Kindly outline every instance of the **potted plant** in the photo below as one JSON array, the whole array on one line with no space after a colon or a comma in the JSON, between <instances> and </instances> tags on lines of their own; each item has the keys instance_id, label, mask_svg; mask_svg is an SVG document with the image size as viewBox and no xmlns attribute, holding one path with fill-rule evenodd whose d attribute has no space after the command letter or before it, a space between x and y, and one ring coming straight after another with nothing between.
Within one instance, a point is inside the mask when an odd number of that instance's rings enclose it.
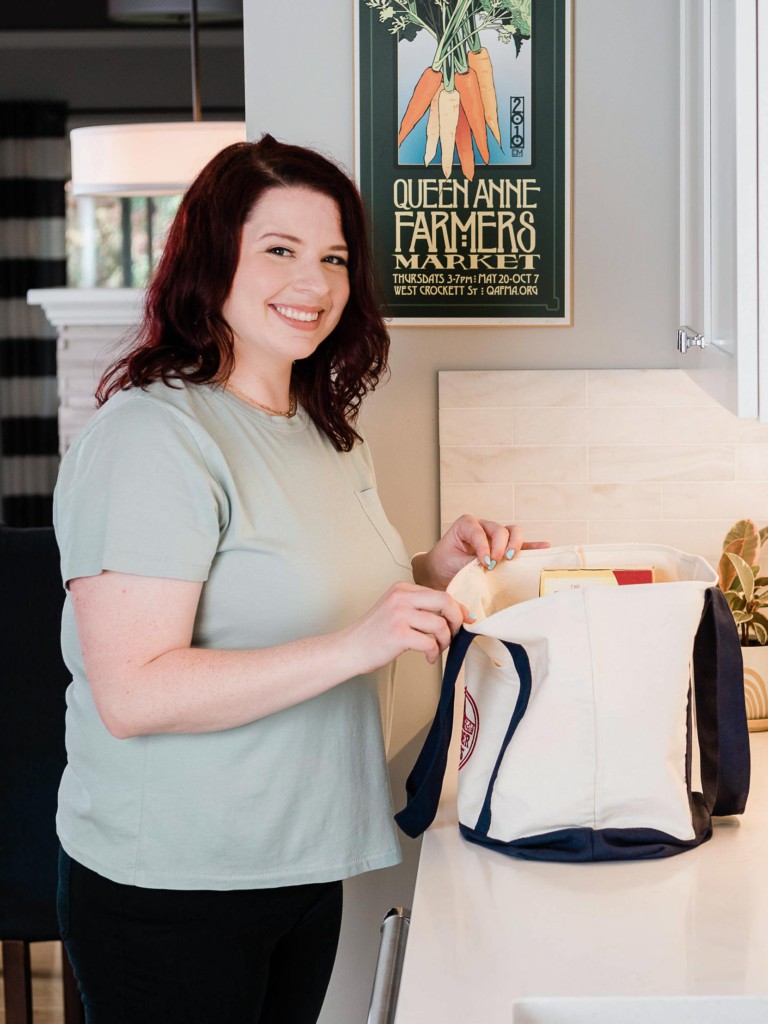
<instances>
[{"instance_id":1,"label":"potted plant","mask_svg":"<svg viewBox=\"0 0 768 1024\"><path fill-rule=\"evenodd\" d=\"M751 731L768 730L768 576L760 576L760 553L768 538L768 526L759 529L751 519L743 519L733 525L726 535L718 568L719 584L725 596L739 631L744 665L745 692L748 722Z\"/></svg>"}]
</instances>

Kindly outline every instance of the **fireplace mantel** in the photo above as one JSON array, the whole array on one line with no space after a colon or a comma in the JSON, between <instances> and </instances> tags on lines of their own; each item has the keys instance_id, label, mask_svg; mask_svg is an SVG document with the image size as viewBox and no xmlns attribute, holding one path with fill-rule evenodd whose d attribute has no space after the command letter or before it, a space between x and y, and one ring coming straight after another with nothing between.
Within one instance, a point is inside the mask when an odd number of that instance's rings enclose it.
<instances>
[{"instance_id":1,"label":"fireplace mantel","mask_svg":"<svg viewBox=\"0 0 768 1024\"><path fill-rule=\"evenodd\" d=\"M30 290L27 294L28 304L41 306L48 320L57 329L57 373L59 404L59 447L62 455L95 411L94 394L97 384L108 364L115 358L126 335L140 320L145 292L140 289L96 289L57 288Z\"/></svg>"}]
</instances>

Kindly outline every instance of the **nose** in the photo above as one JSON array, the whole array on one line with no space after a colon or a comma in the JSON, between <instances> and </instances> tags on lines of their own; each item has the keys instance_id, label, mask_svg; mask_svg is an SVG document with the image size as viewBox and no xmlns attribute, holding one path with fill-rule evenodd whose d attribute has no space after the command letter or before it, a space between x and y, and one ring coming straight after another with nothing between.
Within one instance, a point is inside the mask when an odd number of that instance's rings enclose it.
<instances>
[{"instance_id":1,"label":"nose","mask_svg":"<svg viewBox=\"0 0 768 1024\"><path fill-rule=\"evenodd\" d=\"M308 294L316 296L328 294L328 283L323 263L316 259L307 259L299 261L297 269L297 277L295 283L298 289Z\"/></svg>"}]
</instances>

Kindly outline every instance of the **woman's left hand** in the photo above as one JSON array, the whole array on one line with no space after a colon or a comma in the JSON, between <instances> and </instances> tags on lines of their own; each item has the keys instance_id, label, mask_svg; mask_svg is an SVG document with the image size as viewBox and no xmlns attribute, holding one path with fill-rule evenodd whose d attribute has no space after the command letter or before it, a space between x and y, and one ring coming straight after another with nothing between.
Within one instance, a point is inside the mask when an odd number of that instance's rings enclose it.
<instances>
[{"instance_id":1,"label":"woman's left hand","mask_svg":"<svg viewBox=\"0 0 768 1024\"><path fill-rule=\"evenodd\" d=\"M550 546L548 541L524 542L521 527L514 525L505 525L464 515L455 521L447 532L430 551L414 556L412 563L415 583L435 589L445 589L455 574L475 558L490 571L502 560L511 560L520 550L546 548Z\"/></svg>"}]
</instances>

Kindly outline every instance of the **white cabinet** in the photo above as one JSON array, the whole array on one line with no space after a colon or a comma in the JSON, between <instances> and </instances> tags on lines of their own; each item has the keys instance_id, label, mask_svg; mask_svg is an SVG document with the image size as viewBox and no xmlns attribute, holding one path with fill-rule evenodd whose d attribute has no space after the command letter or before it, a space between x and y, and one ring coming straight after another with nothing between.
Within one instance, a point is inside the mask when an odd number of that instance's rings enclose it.
<instances>
[{"instance_id":1,"label":"white cabinet","mask_svg":"<svg viewBox=\"0 0 768 1024\"><path fill-rule=\"evenodd\" d=\"M681 358L681 365L707 392L740 417L768 419L768 325L760 323L761 298L764 320L768 318L768 270L760 265L760 250L768 262L768 214L759 208L759 195L768 203L768 145L766 135L768 61L757 53L767 54L768 24L763 0L681 0L681 140L680 155L681 243L680 324L703 336L704 348L691 347ZM758 18L758 1L764 10Z\"/></svg>"}]
</instances>

